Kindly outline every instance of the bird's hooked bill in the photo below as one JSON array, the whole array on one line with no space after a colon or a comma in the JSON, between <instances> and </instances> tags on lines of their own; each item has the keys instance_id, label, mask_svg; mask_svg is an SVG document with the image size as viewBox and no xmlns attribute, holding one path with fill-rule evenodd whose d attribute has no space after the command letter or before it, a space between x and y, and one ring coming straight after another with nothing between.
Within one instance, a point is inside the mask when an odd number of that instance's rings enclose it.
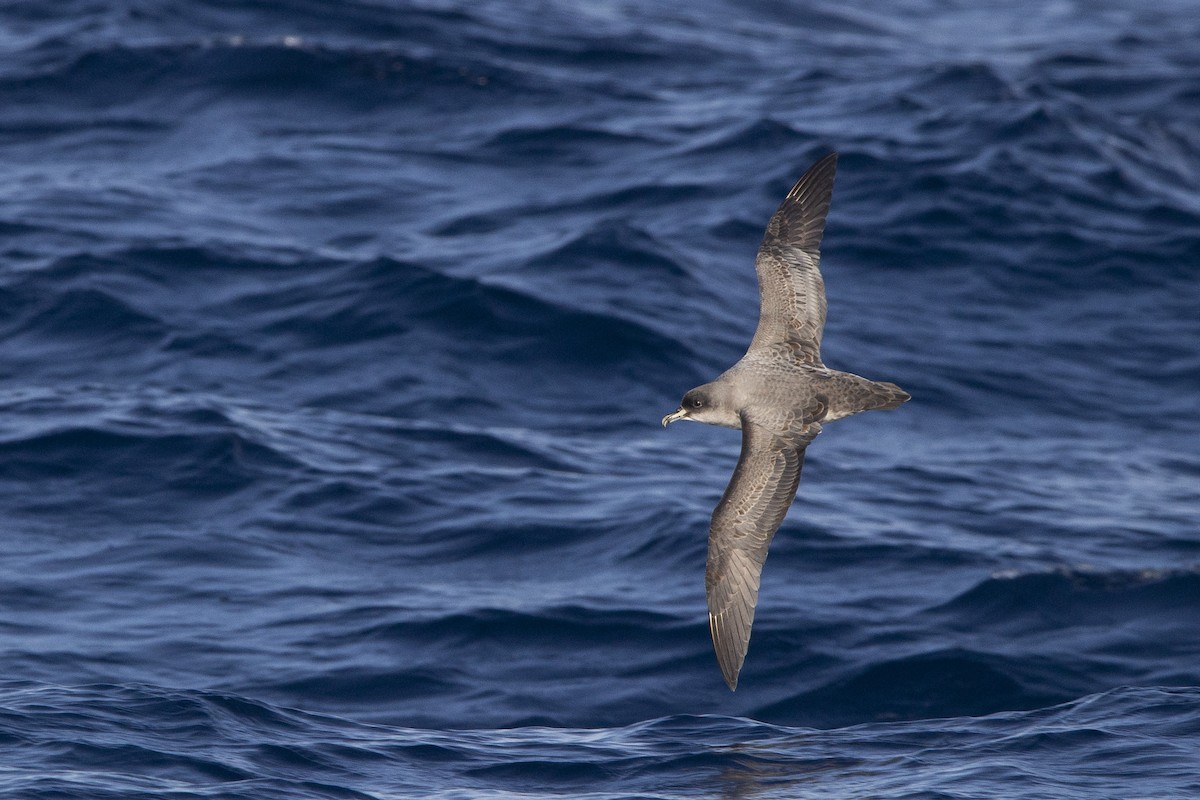
<instances>
[{"instance_id":1,"label":"bird's hooked bill","mask_svg":"<svg viewBox=\"0 0 1200 800\"><path fill-rule=\"evenodd\" d=\"M662 422L663 427L667 426L671 423L686 417L686 411L681 407L674 412L663 417Z\"/></svg>"}]
</instances>

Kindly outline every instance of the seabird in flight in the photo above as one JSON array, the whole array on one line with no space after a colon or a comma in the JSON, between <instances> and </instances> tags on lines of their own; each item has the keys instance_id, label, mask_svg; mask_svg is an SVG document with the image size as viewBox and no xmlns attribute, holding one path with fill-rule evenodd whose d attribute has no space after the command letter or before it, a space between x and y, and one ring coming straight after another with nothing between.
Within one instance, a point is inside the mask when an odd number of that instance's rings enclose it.
<instances>
[{"instance_id":1,"label":"seabird in flight","mask_svg":"<svg viewBox=\"0 0 1200 800\"><path fill-rule=\"evenodd\" d=\"M806 449L828 422L868 410L897 408L911 396L893 383L879 382L825 367L819 354L826 313L826 298L819 266L819 249L832 194L837 156L832 152L815 163L792 188L768 223L756 260L761 306L758 326L745 356L715 380L686 392L679 408L662 419L663 426L684 419L742 430L741 454L727 489L712 515L707 556L706 588L711 634L719 666L730 689L735 690L748 647L763 565L772 538L795 497Z\"/></svg>"}]
</instances>

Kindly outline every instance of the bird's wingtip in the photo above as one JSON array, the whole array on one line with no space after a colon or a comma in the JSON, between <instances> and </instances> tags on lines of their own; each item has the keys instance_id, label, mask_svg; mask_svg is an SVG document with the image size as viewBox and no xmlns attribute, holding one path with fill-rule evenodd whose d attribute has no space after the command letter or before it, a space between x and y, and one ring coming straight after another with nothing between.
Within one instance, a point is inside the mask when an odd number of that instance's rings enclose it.
<instances>
[{"instance_id":1,"label":"bird's wingtip","mask_svg":"<svg viewBox=\"0 0 1200 800\"><path fill-rule=\"evenodd\" d=\"M745 651L741 652L741 659L728 649L728 641L721 635L718 617L710 613L709 618L715 654L722 676L730 691L736 691Z\"/></svg>"}]
</instances>

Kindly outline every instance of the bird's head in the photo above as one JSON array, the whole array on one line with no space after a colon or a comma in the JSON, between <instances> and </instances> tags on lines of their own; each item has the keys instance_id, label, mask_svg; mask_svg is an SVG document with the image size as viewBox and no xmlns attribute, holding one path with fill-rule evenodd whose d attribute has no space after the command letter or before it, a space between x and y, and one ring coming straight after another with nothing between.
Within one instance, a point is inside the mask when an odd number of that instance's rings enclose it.
<instances>
[{"instance_id":1,"label":"bird's head","mask_svg":"<svg viewBox=\"0 0 1200 800\"><path fill-rule=\"evenodd\" d=\"M678 409L674 412L663 417L662 422L664 427L677 420L688 420L727 427L741 427L737 412L725 407L724 394L711 384L707 384L688 391L684 396Z\"/></svg>"}]
</instances>

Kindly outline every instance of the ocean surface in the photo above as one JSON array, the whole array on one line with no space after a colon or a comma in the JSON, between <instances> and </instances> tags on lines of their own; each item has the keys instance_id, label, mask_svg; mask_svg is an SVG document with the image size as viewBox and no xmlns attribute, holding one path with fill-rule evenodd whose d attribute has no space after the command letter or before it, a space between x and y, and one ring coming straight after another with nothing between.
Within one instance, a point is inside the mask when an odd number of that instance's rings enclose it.
<instances>
[{"instance_id":1,"label":"ocean surface","mask_svg":"<svg viewBox=\"0 0 1200 800\"><path fill-rule=\"evenodd\" d=\"M0 796L16 798L877 798L1183 799L1200 797L1200 20L1192 0L803 2L590 2L6 0L0 21ZM703 581L708 519L739 455L738 433L699 425L659 426L684 393L738 359L758 319L753 258L766 220L795 178L830 149L841 159L822 255L829 301L825 362L911 391L908 405L831 424L810 448L798 498L773 545L739 691L725 688L710 647Z\"/></svg>"}]
</instances>

